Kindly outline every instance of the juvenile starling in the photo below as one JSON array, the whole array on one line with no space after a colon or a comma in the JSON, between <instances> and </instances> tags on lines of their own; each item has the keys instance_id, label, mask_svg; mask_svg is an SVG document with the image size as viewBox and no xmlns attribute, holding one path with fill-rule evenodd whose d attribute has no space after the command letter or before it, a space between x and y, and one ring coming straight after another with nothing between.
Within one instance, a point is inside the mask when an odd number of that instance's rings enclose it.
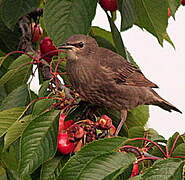
<instances>
[{"instance_id":1,"label":"juvenile starling","mask_svg":"<svg viewBox=\"0 0 185 180\"><path fill-rule=\"evenodd\" d=\"M59 48L67 50L67 59L66 70L69 75L70 81L73 87L79 94L82 100L87 101L93 104L106 107L115 109L121 111L121 120L117 129L116 134L117 136L127 116L127 111L136 107L140 105L156 105L170 112L173 110L181 113L182 112L165 100L160 97L152 88L157 88L157 85L148 80L138 68L134 66L126 60L121 56L110 50L105 48L99 47L95 39L89 36L83 35L74 35L67 39L65 44L61 45Z\"/></svg>"}]
</instances>

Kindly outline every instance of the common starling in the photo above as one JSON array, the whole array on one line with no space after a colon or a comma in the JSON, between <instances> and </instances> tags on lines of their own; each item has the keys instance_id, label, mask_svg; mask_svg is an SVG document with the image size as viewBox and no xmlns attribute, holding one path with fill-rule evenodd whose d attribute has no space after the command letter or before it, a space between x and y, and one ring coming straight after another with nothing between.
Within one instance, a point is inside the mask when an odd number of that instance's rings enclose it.
<instances>
[{"instance_id":1,"label":"common starling","mask_svg":"<svg viewBox=\"0 0 185 180\"><path fill-rule=\"evenodd\" d=\"M165 100L158 95L152 88L157 88L157 85L148 80L138 68L134 66L121 56L118 54L110 50L105 48L99 47L95 39L89 36L78 34L79 35L74 35L67 39L65 43L58 48L67 50L67 57L66 70L69 75L69 78L73 88L78 92L82 100L89 102L96 105L110 108L121 111L121 120L117 128L116 134L117 136L122 126L126 119L127 115L127 111L136 107L140 105L156 105L167 111L171 112L173 110L181 113L182 112Z\"/></svg>"}]
</instances>

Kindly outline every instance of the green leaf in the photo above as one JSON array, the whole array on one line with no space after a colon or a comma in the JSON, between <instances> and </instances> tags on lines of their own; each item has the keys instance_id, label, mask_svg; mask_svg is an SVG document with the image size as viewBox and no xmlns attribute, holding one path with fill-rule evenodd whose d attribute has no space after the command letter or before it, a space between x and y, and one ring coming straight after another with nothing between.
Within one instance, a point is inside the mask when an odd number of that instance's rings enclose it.
<instances>
[{"instance_id":1,"label":"green leaf","mask_svg":"<svg viewBox=\"0 0 185 180\"><path fill-rule=\"evenodd\" d=\"M6 91L4 87L5 86L0 86L1 91L0 92L0 105L1 105L3 100L7 95Z\"/></svg>"},{"instance_id":2,"label":"green leaf","mask_svg":"<svg viewBox=\"0 0 185 180\"><path fill-rule=\"evenodd\" d=\"M110 160L112 159L116 160L117 158L119 159L122 154L120 153L112 152L116 149L121 146L125 143L127 139L125 138L117 137L115 138L109 138L103 139L90 143L83 147L81 151L77 152L65 165L61 172L59 180L60 179L65 179L69 180L76 179L87 179L87 174L89 173L93 173L93 175L88 177L97 177L94 172L99 173L97 174L101 175L100 180L104 176L110 175L108 174L113 172L111 171L117 170L115 166L115 161L113 162ZM134 159L133 156L127 155L129 156L124 156L125 160L129 165L128 161L130 162ZM120 163L119 165L118 164L119 168L121 167ZM121 162L121 164L123 163L125 162ZM107 167L107 169L103 168ZM105 175L104 173L103 171L105 171Z\"/></svg>"},{"instance_id":3,"label":"green leaf","mask_svg":"<svg viewBox=\"0 0 185 180\"><path fill-rule=\"evenodd\" d=\"M31 62L32 60L30 57L24 54L15 59L9 67L9 70L14 69L20 68L20 67L25 65ZM32 55L31 53L30 55Z\"/></svg>"},{"instance_id":4,"label":"green leaf","mask_svg":"<svg viewBox=\"0 0 185 180\"><path fill-rule=\"evenodd\" d=\"M0 72L0 77L8 70L8 68L13 61L14 61L15 57L16 56L11 55L13 56L9 56L5 58L6 54L7 53L5 53L0 50L0 68L1 74ZM3 71L4 73L2 73Z\"/></svg>"},{"instance_id":5,"label":"green leaf","mask_svg":"<svg viewBox=\"0 0 185 180\"><path fill-rule=\"evenodd\" d=\"M11 69L13 70L9 70L0 80L0 84L3 85L7 83L10 79L14 79L13 78L16 72L17 74L18 70L16 69Z\"/></svg>"},{"instance_id":6,"label":"green leaf","mask_svg":"<svg viewBox=\"0 0 185 180\"><path fill-rule=\"evenodd\" d=\"M100 47L103 47L111 50L115 52L116 52L116 50L114 46L115 46L113 41L112 34L112 33L103 29L99 27L91 27L90 34L89 32L90 36L91 36L96 39L97 42Z\"/></svg>"},{"instance_id":7,"label":"green leaf","mask_svg":"<svg viewBox=\"0 0 185 180\"><path fill-rule=\"evenodd\" d=\"M9 127L6 134L4 138L4 150L6 149L15 141L21 136L23 132L26 127L31 121L32 120L31 115L28 115L24 117L23 118L16 121Z\"/></svg>"},{"instance_id":8,"label":"green leaf","mask_svg":"<svg viewBox=\"0 0 185 180\"><path fill-rule=\"evenodd\" d=\"M145 126L148 120L149 116L149 107L146 105L142 105L144 106L139 106L128 112L128 116L126 122L127 127L129 128L137 126Z\"/></svg>"},{"instance_id":9,"label":"green leaf","mask_svg":"<svg viewBox=\"0 0 185 180\"><path fill-rule=\"evenodd\" d=\"M94 158L89 162L86 165L77 178L81 180L85 180L91 177L90 179L95 180L99 180L103 179L116 171L122 169L123 171L123 168L126 169L136 160L134 155L133 154L129 154L118 152L109 152L111 153L102 154ZM64 178L69 179L76 179L76 177L68 177L64 176Z\"/></svg>"},{"instance_id":10,"label":"green leaf","mask_svg":"<svg viewBox=\"0 0 185 180\"><path fill-rule=\"evenodd\" d=\"M21 86L11 92L2 102L1 107L0 105L0 110L10 109L11 108L25 106L28 102L29 93L27 85L22 85L24 86Z\"/></svg>"},{"instance_id":11,"label":"green leaf","mask_svg":"<svg viewBox=\"0 0 185 180\"><path fill-rule=\"evenodd\" d=\"M117 53L124 57L126 60L126 50L124 45L122 39L121 35L116 26L114 23L114 22L110 16L109 16L107 12L106 13L106 14L108 18L112 34L113 39Z\"/></svg>"},{"instance_id":12,"label":"green leaf","mask_svg":"<svg viewBox=\"0 0 185 180\"><path fill-rule=\"evenodd\" d=\"M135 62L133 58L128 50L126 50L126 59L132 64L139 69L140 69L136 62Z\"/></svg>"},{"instance_id":13,"label":"green leaf","mask_svg":"<svg viewBox=\"0 0 185 180\"><path fill-rule=\"evenodd\" d=\"M6 168L6 171L8 179L9 180L31 180L31 177L29 176L24 177L24 179L21 176L20 178L20 174L17 172L18 164L18 148L19 142L15 142L17 143L12 144L8 150L8 151L3 152L1 155L1 159Z\"/></svg>"},{"instance_id":14,"label":"green leaf","mask_svg":"<svg viewBox=\"0 0 185 180\"><path fill-rule=\"evenodd\" d=\"M155 142L162 142L166 143L166 141L164 137L158 134L158 132L151 128L149 128L149 129L145 131L145 136L148 136L146 137Z\"/></svg>"},{"instance_id":15,"label":"green leaf","mask_svg":"<svg viewBox=\"0 0 185 180\"><path fill-rule=\"evenodd\" d=\"M44 113L40 116L37 117L31 121L31 122L26 128L23 133L21 138L20 145L19 172L23 175L31 174L34 170L38 168L41 164L53 156L56 151L57 136L58 128L58 121L56 121L56 119L59 113L58 111L52 111Z\"/></svg>"},{"instance_id":16,"label":"green leaf","mask_svg":"<svg viewBox=\"0 0 185 180\"><path fill-rule=\"evenodd\" d=\"M16 171L17 169L17 165L18 165L17 161L18 145L17 147L18 143L16 143L12 145L8 150L9 151L6 151L1 154L1 158L7 168L13 170L11 171Z\"/></svg>"},{"instance_id":17,"label":"green leaf","mask_svg":"<svg viewBox=\"0 0 185 180\"><path fill-rule=\"evenodd\" d=\"M39 90L38 96L40 97L44 97L48 96L50 92L48 91L50 80L46 80L48 81L44 81L41 86Z\"/></svg>"},{"instance_id":18,"label":"green leaf","mask_svg":"<svg viewBox=\"0 0 185 180\"><path fill-rule=\"evenodd\" d=\"M172 157L179 156L184 156L185 159L185 143L183 143L178 145L177 145L175 149L172 154Z\"/></svg>"},{"instance_id":19,"label":"green leaf","mask_svg":"<svg viewBox=\"0 0 185 180\"><path fill-rule=\"evenodd\" d=\"M136 127L132 127L128 129L128 137L131 138L136 138L141 137L149 139L155 142L155 141L158 142L164 142L164 143L166 142L165 138L161 136L154 130L150 128L146 130L145 131L145 127L143 126L134 126ZM139 147L143 147L143 141L132 141L128 143L131 145L133 145Z\"/></svg>"},{"instance_id":20,"label":"green leaf","mask_svg":"<svg viewBox=\"0 0 185 180\"><path fill-rule=\"evenodd\" d=\"M135 10L137 14L137 18L135 24L142 28L146 29L148 31L156 37L161 45L163 45L163 40L166 36L166 30L168 23L167 11L168 5L166 0L154 0L150 1L146 0L134 0L135 6Z\"/></svg>"},{"instance_id":21,"label":"green leaf","mask_svg":"<svg viewBox=\"0 0 185 180\"><path fill-rule=\"evenodd\" d=\"M171 15L172 15L174 19L175 17L175 13L180 5L181 5L181 0L167 0L168 4L169 7L171 11Z\"/></svg>"},{"instance_id":22,"label":"green leaf","mask_svg":"<svg viewBox=\"0 0 185 180\"><path fill-rule=\"evenodd\" d=\"M31 176L29 176L29 175L23 178L24 177L20 177L20 176L17 172L10 169L7 169L6 171L8 178L8 180L32 180Z\"/></svg>"},{"instance_id":23,"label":"green leaf","mask_svg":"<svg viewBox=\"0 0 185 180\"><path fill-rule=\"evenodd\" d=\"M95 36L95 37L98 36L105 39L110 43L113 45L114 45L113 36L112 38L112 33L111 32L101 28L100 27L92 26L90 31L90 35Z\"/></svg>"},{"instance_id":24,"label":"green leaf","mask_svg":"<svg viewBox=\"0 0 185 180\"><path fill-rule=\"evenodd\" d=\"M45 7L44 15L44 19L46 26L46 30L48 34L53 40L56 44L62 43L65 39L74 34L87 34L89 31L91 24L92 21L95 15L96 10L97 0L77 0L79 1L73 0L48 0Z\"/></svg>"},{"instance_id":25,"label":"green leaf","mask_svg":"<svg viewBox=\"0 0 185 180\"><path fill-rule=\"evenodd\" d=\"M155 0L151 1L145 0L119 0L119 10L121 14L121 31L124 31L131 27L132 27L133 24L137 25L143 29L144 28L145 29L156 37L161 45L163 45L163 40L167 41L174 47L173 43L167 33L166 30L168 23L168 21L167 10L169 6L172 10L173 16L179 5L179 0L160 0L162 1Z\"/></svg>"},{"instance_id":26,"label":"green leaf","mask_svg":"<svg viewBox=\"0 0 185 180\"><path fill-rule=\"evenodd\" d=\"M28 64L31 60L28 56L24 55L22 55L13 62L9 68L9 71L0 78L0 83L1 85L5 85L5 87L8 93L12 92L11 91L24 84L26 84L31 74L31 69L32 65Z\"/></svg>"},{"instance_id":27,"label":"green leaf","mask_svg":"<svg viewBox=\"0 0 185 180\"><path fill-rule=\"evenodd\" d=\"M20 17L24 16L25 15L33 10L38 7L39 1L37 0L13 0L15 1L10 0L6 0L3 2L2 11L2 17L4 22L9 29L13 29L13 28L18 21Z\"/></svg>"},{"instance_id":28,"label":"green leaf","mask_svg":"<svg viewBox=\"0 0 185 180\"><path fill-rule=\"evenodd\" d=\"M6 27L4 23L1 18L0 16L0 28L1 26L0 31L0 48L3 52L7 53L14 50L17 50L20 39L21 33L20 35L19 28L17 25L16 28L12 31Z\"/></svg>"},{"instance_id":29,"label":"green leaf","mask_svg":"<svg viewBox=\"0 0 185 180\"><path fill-rule=\"evenodd\" d=\"M34 116L38 115L49 109L54 102L56 101L52 99L43 99L38 101L34 104L33 110L32 113L33 117Z\"/></svg>"},{"instance_id":30,"label":"green leaf","mask_svg":"<svg viewBox=\"0 0 185 180\"><path fill-rule=\"evenodd\" d=\"M145 135L145 131L144 127L140 126L135 126L137 127L133 127L129 129L128 130L128 137L131 138L144 137ZM132 141L134 142L129 142L129 144L134 146L141 147L143 146L143 141Z\"/></svg>"},{"instance_id":31,"label":"green leaf","mask_svg":"<svg viewBox=\"0 0 185 180\"><path fill-rule=\"evenodd\" d=\"M132 27L136 20L136 14L134 6L134 0L119 0L119 10L121 14L121 31L123 31L127 30L127 29Z\"/></svg>"},{"instance_id":32,"label":"green leaf","mask_svg":"<svg viewBox=\"0 0 185 180\"><path fill-rule=\"evenodd\" d=\"M180 159L167 159L163 160L159 160L155 162L153 166L148 169L142 176L142 179L147 180L154 180L158 179L163 180L179 180L183 179L183 170L184 162Z\"/></svg>"},{"instance_id":33,"label":"green leaf","mask_svg":"<svg viewBox=\"0 0 185 180\"><path fill-rule=\"evenodd\" d=\"M105 178L103 179L106 180L124 180L125 178L125 180L129 178L131 174L132 170L133 163L129 166L127 167L129 168L125 168L123 165L123 168L119 169Z\"/></svg>"},{"instance_id":34,"label":"green leaf","mask_svg":"<svg viewBox=\"0 0 185 180\"><path fill-rule=\"evenodd\" d=\"M20 107L16 107L18 108L7 109L9 110L0 111L0 137L5 134L10 126L17 120L24 110L26 108Z\"/></svg>"},{"instance_id":35,"label":"green leaf","mask_svg":"<svg viewBox=\"0 0 185 180\"><path fill-rule=\"evenodd\" d=\"M183 143L185 143L185 142L181 135L177 132L175 133L174 133L172 137L169 138L167 142L167 146L169 150L169 151L173 151L171 150L173 146L173 150L179 145Z\"/></svg>"},{"instance_id":36,"label":"green leaf","mask_svg":"<svg viewBox=\"0 0 185 180\"><path fill-rule=\"evenodd\" d=\"M144 180L142 177L142 175L139 175L129 178L129 180Z\"/></svg>"},{"instance_id":37,"label":"green leaf","mask_svg":"<svg viewBox=\"0 0 185 180\"><path fill-rule=\"evenodd\" d=\"M144 137L145 131L144 127L142 126L135 126L137 127L133 127L129 129L128 133L129 137L128 135L129 138Z\"/></svg>"},{"instance_id":38,"label":"green leaf","mask_svg":"<svg viewBox=\"0 0 185 180\"><path fill-rule=\"evenodd\" d=\"M55 157L52 159L45 162L42 166L40 178L40 180L57 180L59 176L61 170L64 164L67 162L68 158L67 156L63 156L59 157Z\"/></svg>"},{"instance_id":39,"label":"green leaf","mask_svg":"<svg viewBox=\"0 0 185 180\"><path fill-rule=\"evenodd\" d=\"M1 166L0 167L0 179L3 180L7 180L7 174L5 169Z\"/></svg>"}]
</instances>

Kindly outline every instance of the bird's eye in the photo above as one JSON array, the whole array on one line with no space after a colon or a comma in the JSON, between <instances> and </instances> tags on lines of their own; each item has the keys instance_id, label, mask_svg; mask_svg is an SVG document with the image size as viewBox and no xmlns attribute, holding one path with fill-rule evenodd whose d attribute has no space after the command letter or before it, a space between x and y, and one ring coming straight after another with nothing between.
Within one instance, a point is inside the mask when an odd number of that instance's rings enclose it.
<instances>
[{"instance_id":1,"label":"bird's eye","mask_svg":"<svg viewBox=\"0 0 185 180\"><path fill-rule=\"evenodd\" d=\"M82 42L75 44L75 47L80 48L82 48L84 45L84 43Z\"/></svg>"}]
</instances>

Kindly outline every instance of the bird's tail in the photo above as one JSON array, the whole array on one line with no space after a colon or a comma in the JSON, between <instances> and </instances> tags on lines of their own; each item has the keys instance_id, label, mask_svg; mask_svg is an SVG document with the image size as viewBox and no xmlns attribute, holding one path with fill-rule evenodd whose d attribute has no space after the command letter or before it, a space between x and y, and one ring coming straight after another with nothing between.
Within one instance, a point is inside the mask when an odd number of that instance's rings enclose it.
<instances>
[{"instance_id":1,"label":"bird's tail","mask_svg":"<svg viewBox=\"0 0 185 180\"><path fill-rule=\"evenodd\" d=\"M170 103L164 100L160 102L157 103L159 104L155 104L158 106L164 109L165 110L169 111L170 112L173 110L178 112L181 113L182 113L182 112Z\"/></svg>"},{"instance_id":2,"label":"bird's tail","mask_svg":"<svg viewBox=\"0 0 185 180\"><path fill-rule=\"evenodd\" d=\"M180 113L182 113L180 110L170 103L162 98L154 91L152 91L157 98L159 100L155 101L156 102L152 104L155 105L156 105L160 107L165 110L170 111L168 112L172 112L172 110L176 111Z\"/></svg>"}]
</instances>

